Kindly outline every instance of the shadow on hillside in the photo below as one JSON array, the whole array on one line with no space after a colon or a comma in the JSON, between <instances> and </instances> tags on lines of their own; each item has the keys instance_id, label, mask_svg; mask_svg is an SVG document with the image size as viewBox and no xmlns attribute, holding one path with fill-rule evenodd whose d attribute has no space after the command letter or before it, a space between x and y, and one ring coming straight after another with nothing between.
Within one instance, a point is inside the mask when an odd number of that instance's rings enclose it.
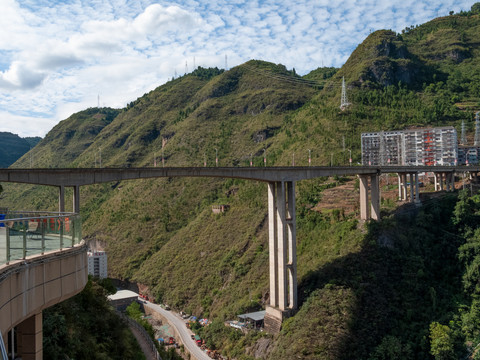
<instances>
[{"instance_id":1,"label":"shadow on hillside","mask_svg":"<svg viewBox=\"0 0 480 360\"><path fill-rule=\"evenodd\" d=\"M343 334L341 339L336 339L335 359L369 359L372 353L387 335L394 336L399 340L400 347L414 358L429 358L428 330L431 321L437 321L452 308L455 294L461 293L461 282L456 254L457 247L436 239L435 234L424 240L419 229L419 240L408 235L417 230L408 227L415 226L419 208L411 204L405 204L397 209L394 216L397 223L405 224L405 235L396 227L392 227L390 235L382 225L375 222L365 224L367 232L361 251L335 260L307 274L299 283L299 301L301 305L311 296L316 296L315 292L333 286L353 290L355 300L349 316L348 331ZM439 211L434 205L426 208L424 213ZM322 326L321 319L314 319ZM396 242L403 242L398 248ZM313 337L312 346L316 343ZM440 235L442 230L436 230ZM382 237L388 237L386 242ZM422 223L426 228L428 224ZM451 212L445 216L451 216Z\"/></svg>"}]
</instances>

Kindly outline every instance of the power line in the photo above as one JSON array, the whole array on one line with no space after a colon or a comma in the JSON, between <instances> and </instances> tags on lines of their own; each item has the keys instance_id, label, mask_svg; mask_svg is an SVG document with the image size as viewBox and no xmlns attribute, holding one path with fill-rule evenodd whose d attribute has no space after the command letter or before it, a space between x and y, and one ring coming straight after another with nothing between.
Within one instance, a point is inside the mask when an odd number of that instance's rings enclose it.
<instances>
[{"instance_id":1,"label":"power line","mask_svg":"<svg viewBox=\"0 0 480 360\"><path fill-rule=\"evenodd\" d=\"M324 87L327 83L321 83L314 80L310 80L299 77L295 77L284 74L274 74L270 72L256 68L256 67L244 64L242 66L254 72L269 78L282 81L315 87ZM335 87L339 85L332 81L327 85Z\"/></svg>"}]
</instances>

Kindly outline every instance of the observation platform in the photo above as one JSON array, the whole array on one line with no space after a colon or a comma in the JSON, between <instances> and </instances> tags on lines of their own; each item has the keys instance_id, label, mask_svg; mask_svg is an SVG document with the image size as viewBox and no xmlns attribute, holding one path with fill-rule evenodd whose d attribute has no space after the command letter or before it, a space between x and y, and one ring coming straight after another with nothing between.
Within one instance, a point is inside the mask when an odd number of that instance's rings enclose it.
<instances>
[{"instance_id":1,"label":"observation platform","mask_svg":"<svg viewBox=\"0 0 480 360\"><path fill-rule=\"evenodd\" d=\"M11 358L12 354L23 359L42 359L42 310L75 295L83 289L88 279L87 270L87 247L81 238L81 224L79 215L70 213L8 212L0 215L0 228L0 360Z\"/></svg>"}]
</instances>

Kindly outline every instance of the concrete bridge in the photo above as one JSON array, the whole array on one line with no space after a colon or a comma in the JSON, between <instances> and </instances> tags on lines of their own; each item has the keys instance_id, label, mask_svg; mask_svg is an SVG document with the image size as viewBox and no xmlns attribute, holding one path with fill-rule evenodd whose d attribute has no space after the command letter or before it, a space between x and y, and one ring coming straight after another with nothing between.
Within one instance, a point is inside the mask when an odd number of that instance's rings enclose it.
<instances>
[{"instance_id":1,"label":"concrete bridge","mask_svg":"<svg viewBox=\"0 0 480 360\"><path fill-rule=\"evenodd\" d=\"M398 177L399 199L419 202L419 188L418 173L423 172L433 172L435 176L435 189L453 190L454 174L468 172L476 175L480 170L480 166L373 166L319 167L310 166L308 167L180 167L158 168L93 168L51 169L0 169L0 182L11 182L55 186L59 188L59 212L65 212L65 187L73 187L73 209L77 214L80 210L80 186L116 181L164 177L201 177L238 178L268 183L269 253L270 295L270 305L266 308L265 327L272 332L279 332L283 320L298 308L297 291L296 234L295 199L295 181L332 176L358 176L360 181L360 219L365 220L371 219L380 220L380 199L379 176L386 173L396 173Z\"/></svg>"}]
</instances>

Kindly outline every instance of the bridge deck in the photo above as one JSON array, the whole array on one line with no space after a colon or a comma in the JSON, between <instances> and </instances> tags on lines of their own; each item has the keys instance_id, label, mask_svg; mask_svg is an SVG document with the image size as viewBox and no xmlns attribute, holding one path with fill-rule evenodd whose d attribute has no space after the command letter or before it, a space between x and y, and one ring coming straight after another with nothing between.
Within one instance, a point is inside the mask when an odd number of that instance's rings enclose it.
<instances>
[{"instance_id":1,"label":"bridge deck","mask_svg":"<svg viewBox=\"0 0 480 360\"><path fill-rule=\"evenodd\" d=\"M443 172L457 172L480 171L480 166L361 166L327 167L311 166L309 167L196 167L138 168L60 168L42 169L38 168L28 169L0 169L0 182L12 182L56 186L80 186L115 181L162 177L207 177L236 178L266 182L287 181L296 181L321 177L333 176L360 175L388 173Z\"/></svg>"}]
</instances>

